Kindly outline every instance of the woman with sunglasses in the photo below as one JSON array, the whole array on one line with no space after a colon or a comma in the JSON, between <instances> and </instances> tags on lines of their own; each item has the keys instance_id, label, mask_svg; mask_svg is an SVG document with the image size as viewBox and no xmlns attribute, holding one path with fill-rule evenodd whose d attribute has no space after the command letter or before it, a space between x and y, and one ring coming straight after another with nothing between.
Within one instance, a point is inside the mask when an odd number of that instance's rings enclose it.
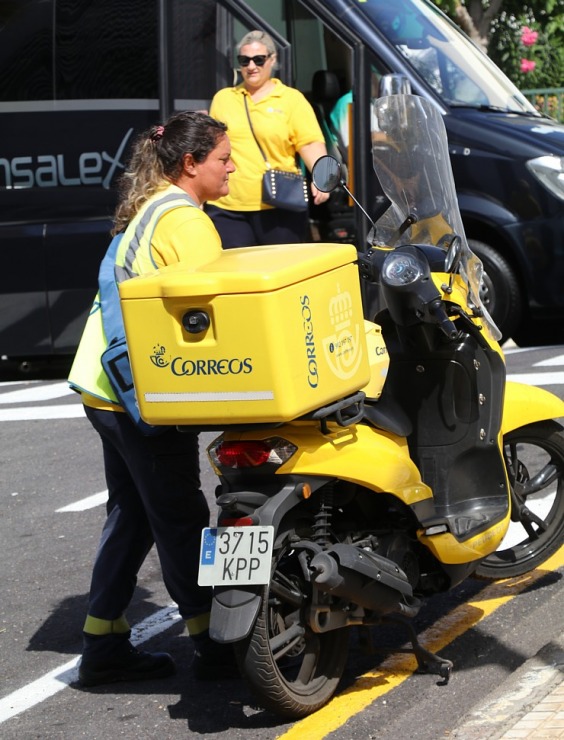
<instances>
[{"instance_id":1,"label":"woman with sunglasses","mask_svg":"<svg viewBox=\"0 0 564 740\"><path fill-rule=\"evenodd\" d=\"M228 126L229 135L236 172L230 179L230 194L208 203L206 209L220 234L224 248L270 244L296 243L309 240L307 235L308 213L283 210L262 204L262 178L265 171L265 162L249 124L250 117L255 136L272 168L296 172L300 171L295 161L298 154L310 171L318 158L327 153L323 135L312 107L301 92L272 77L277 61L276 47L272 38L262 31L251 31L244 36L237 46L237 58L242 78L241 84L218 91L211 102L210 115ZM317 206L327 200L328 194L319 192L312 183L310 200Z\"/></svg>"}]
</instances>

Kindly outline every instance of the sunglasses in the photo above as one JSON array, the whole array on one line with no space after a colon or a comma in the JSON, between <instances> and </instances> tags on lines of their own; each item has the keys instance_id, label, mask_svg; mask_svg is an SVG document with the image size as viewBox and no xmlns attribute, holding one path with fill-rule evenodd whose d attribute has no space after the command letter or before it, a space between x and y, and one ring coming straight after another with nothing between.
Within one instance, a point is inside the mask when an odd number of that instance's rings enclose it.
<instances>
[{"instance_id":1,"label":"sunglasses","mask_svg":"<svg viewBox=\"0 0 564 740\"><path fill-rule=\"evenodd\" d=\"M241 67L248 67L251 61L257 66L260 67L264 66L266 60L272 56L272 54L268 54L266 55L256 55L252 57L247 56L243 55L238 55L237 58L238 62Z\"/></svg>"}]
</instances>

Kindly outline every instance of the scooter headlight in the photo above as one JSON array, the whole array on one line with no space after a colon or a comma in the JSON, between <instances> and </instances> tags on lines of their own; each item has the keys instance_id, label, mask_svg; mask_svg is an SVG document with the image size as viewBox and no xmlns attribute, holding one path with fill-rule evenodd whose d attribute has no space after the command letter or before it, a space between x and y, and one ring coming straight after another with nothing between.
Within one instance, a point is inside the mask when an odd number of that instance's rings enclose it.
<instances>
[{"instance_id":1,"label":"scooter headlight","mask_svg":"<svg viewBox=\"0 0 564 740\"><path fill-rule=\"evenodd\" d=\"M425 276L425 267L419 259L415 255L403 252L395 252L387 256L383 264L382 271L382 281L389 286L396 287L404 286L412 284L421 279Z\"/></svg>"}]
</instances>

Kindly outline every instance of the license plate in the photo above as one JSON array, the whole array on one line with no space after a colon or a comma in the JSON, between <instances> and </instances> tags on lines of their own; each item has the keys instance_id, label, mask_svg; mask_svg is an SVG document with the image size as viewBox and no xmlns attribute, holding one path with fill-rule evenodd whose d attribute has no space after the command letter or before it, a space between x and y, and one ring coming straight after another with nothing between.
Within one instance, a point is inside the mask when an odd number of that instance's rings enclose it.
<instances>
[{"instance_id":1,"label":"license plate","mask_svg":"<svg viewBox=\"0 0 564 740\"><path fill-rule=\"evenodd\" d=\"M203 586L246 585L258 585L268 583L270 579L274 532L274 526L248 526L244 527L229 527L207 528L202 531L198 585Z\"/></svg>"}]
</instances>

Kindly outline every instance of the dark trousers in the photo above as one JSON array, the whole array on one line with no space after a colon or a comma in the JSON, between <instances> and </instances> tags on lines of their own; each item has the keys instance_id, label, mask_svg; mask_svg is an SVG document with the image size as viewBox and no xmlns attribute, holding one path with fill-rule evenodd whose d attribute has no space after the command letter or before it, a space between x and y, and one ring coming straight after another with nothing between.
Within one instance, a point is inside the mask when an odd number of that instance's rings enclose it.
<instances>
[{"instance_id":1,"label":"dark trousers","mask_svg":"<svg viewBox=\"0 0 564 740\"><path fill-rule=\"evenodd\" d=\"M209 611L212 589L199 587L197 583L201 529L209 524L209 508L200 486L198 436L194 433L181 433L173 428L158 436L144 437L126 414L85 407L86 415L101 437L108 490L107 516L94 564L90 592L88 614L99 619L114 620L123 615L133 595L139 571L152 545L156 544L166 588L178 606L182 618L188 619Z\"/></svg>"},{"instance_id":2,"label":"dark trousers","mask_svg":"<svg viewBox=\"0 0 564 740\"><path fill-rule=\"evenodd\" d=\"M230 211L212 206L206 206L206 211L212 220L221 238L223 249L238 247L299 243L312 240L307 236L308 218L308 212L294 212L276 208L257 211Z\"/></svg>"}]
</instances>

